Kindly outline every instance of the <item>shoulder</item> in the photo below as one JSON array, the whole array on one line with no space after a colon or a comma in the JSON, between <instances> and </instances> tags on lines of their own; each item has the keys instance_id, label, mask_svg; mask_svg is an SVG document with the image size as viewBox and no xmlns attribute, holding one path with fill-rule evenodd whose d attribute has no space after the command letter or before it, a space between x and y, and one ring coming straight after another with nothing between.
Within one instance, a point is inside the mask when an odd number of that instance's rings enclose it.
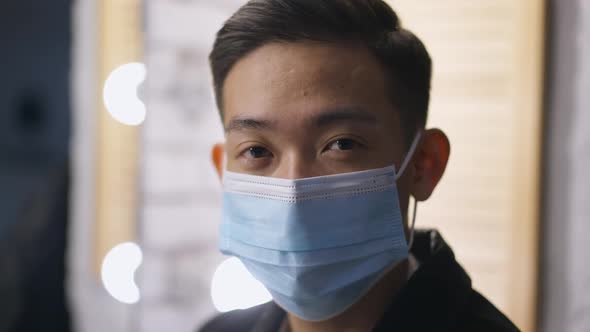
<instances>
[{"instance_id":1,"label":"shoulder","mask_svg":"<svg viewBox=\"0 0 590 332\"><path fill-rule=\"evenodd\" d=\"M465 316L460 319L459 327L459 331L499 332L516 332L520 331L507 317L490 302L478 292L473 291L469 299Z\"/></svg>"},{"instance_id":2,"label":"shoulder","mask_svg":"<svg viewBox=\"0 0 590 332\"><path fill-rule=\"evenodd\" d=\"M245 331L251 330L255 324L260 313L257 307L244 310L236 310L220 314L211 319L197 331L201 332L222 332Z\"/></svg>"},{"instance_id":3,"label":"shoulder","mask_svg":"<svg viewBox=\"0 0 590 332\"><path fill-rule=\"evenodd\" d=\"M196 331L203 332L231 332L236 331L243 332L252 330L257 323L263 313L268 311L272 303L267 303L252 308L241 310L236 310L220 314L212 318Z\"/></svg>"}]
</instances>

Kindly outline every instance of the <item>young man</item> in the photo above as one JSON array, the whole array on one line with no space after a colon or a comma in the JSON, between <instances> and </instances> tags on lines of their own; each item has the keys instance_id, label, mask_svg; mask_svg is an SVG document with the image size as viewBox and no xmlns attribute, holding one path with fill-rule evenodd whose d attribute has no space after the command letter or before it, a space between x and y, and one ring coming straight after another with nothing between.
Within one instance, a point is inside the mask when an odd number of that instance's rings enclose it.
<instances>
[{"instance_id":1,"label":"young man","mask_svg":"<svg viewBox=\"0 0 590 332\"><path fill-rule=\"evenodd\" d=\"M201 329L206 332L225 331L297 332L334 331L517 331L516 327L486 299L471 288L471 281L439 234L433 230L414 231L413 219L406 216L411 195L416 203L428 199L444 173L451 147L444 133L437 129L425 129L429 99L432 60L420 40L401 26L395 13L385 2L378 0L252 0L239 9L219 31L210 58L217 101L225 129L226 142L213 147L213 158L224 185L223 219L220 230L220 248L224 253L238 257L255 278L262 282L273 296L272 302L250 309L231 312L218 316Z\"/></svg>"}]
</instances>

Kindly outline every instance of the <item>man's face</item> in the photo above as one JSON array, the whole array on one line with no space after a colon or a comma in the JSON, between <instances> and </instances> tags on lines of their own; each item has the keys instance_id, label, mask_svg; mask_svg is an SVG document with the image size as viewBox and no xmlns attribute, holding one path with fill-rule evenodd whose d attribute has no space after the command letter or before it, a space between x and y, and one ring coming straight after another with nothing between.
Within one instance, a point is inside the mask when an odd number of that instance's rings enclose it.
<instances>
[{"instance_id":1,"label":"man's face","mask_svg":"<svg viewBox=\"0 0 590 332\"><path fill-rule=\"evenodd\" d=\"M405 152L399 113L393 106L387 90L391 86L386 80L382 66L366 48L348 44L333 44L310 42L274 43L259 48L242 59L232 68L225 82L223 97L226 142L224 148L227 171L280 178L295 179L365 170L395 165L399 168ZM398 183L400 201L404 215L407 207L409 182L404 176Z\"/></svg>"},{"instance_id":2,"label":"man's face","mask_svg":"<svg viewBox=\"0 0 590 332\"><path fill-rule=\"evenodd\" d=\"M221 176L225 159L227 171L287 179L296 179L366 170L395 165L399 168L407 152L398 110L394 107L388 92L389 86L381 65L366 48L348 44L333 44L310 42L271 43L259 48L237 62L228 75L223 91L225 145L216 145L213 150L213 160ZM437 129L429 129L423 133L420 144L409 166L397 183L402 214L406 215L410 193L419 201L428 199L444 173L450 152L450 144L445 134Z\"/></svg>"},{"instance_id":3,"label":"man's face","mask_svg":"<svg viewBox=\"0 0 590 332\"><path fill-rule=\"evenodd\" d=\"M404 153L399 113L393 106L387 90L390 85L386 81L383 68L377 60L366 48L348 44L333 44L310 42L274 43L259 48L242 59L232 68L225 82L223 98L226 139L225 149L228 171L281 178L294 179L364 170L400 164Z\"/></svg>"}]
</instances>

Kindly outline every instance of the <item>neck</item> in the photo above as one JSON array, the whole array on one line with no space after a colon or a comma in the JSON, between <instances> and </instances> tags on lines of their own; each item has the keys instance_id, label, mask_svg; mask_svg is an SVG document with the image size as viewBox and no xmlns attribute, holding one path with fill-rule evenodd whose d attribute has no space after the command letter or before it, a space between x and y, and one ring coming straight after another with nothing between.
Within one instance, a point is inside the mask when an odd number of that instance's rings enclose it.
<instances>
[{"instance_id":1,"label":"neck","mask_svg":"<svg viewBox=\"0 0 590 332\"><path fill-rule=\"evenodd\" d=\"M336 331L357 332L371 331L378 321L382 316L393 298L407 281L409 267L408 260L404 260L389 272L364 296L347 310L341 314L325 321L313 322L303 320L291 314L288 315L288 321L292 332L313 332L317 331L328 332Z\"/></svg>"}]
</instances>

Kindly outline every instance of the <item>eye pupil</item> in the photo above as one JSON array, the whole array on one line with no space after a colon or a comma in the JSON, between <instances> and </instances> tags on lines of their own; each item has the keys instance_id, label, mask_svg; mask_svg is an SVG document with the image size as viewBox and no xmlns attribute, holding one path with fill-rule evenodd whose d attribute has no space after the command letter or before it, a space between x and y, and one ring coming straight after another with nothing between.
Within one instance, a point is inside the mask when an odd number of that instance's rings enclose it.
<instances>
[{"instance_id":1,"label":"eye pupil","mask_svg":"<svg viewBox=\"0 0 590 332\"><path fill-rule=\"evenodd\" d=\"M344 139L336 141L336 146L337 144L338 149L343 150L349 150L353 148L354 146L354 142L351 140L347 139Z\"/></svg>"},{"instance_id":2,"label":"eye pupil","mask_svg":"<svg viewBox=\"0 0 590 332\"><path fill-rule=\"evenodd\" d=\"M267 155L267 151L265 148L261 147L251 147L250 149L249 147L249 152L252 158L262 158L266 156Z\"/></svg>"}]
</instances>

